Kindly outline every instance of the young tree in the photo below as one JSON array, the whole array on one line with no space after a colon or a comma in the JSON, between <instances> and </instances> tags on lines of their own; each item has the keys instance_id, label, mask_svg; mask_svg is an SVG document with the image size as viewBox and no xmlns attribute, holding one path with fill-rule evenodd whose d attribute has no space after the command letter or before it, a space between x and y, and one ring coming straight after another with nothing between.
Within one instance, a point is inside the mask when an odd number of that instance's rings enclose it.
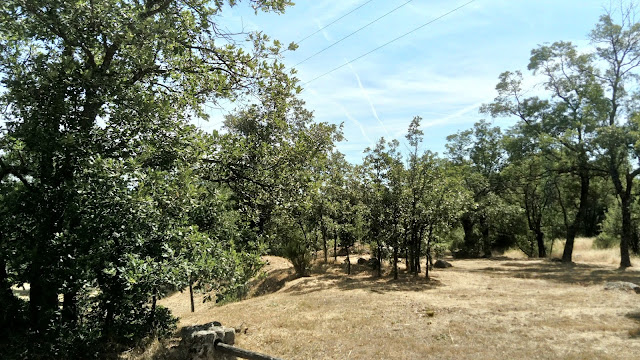
<instances>
[{"instance_id":1,"label":"young tree","mask_svg":"<svg viewBox=\"0 0 640 360\"><path fill-rule=\"evenodd\" d=\"M640 149L638 145L640 137L640 118L634 100L636 94L632 91L637 85L640 66L640 23L636 22L637 8L635 2L631 1L627 4L620 3L618 24L614 19L614 10L610 9L604 14L590 35L591 42L596 45L597 60L606 63L601 71L593 70L593 75L599 79L603 92L593 102L604 103L605 118L601 119L597 142L604 152L610 177L613 183L616 194L620 200L622 219L622 226L620 247L621 257L620 268L631 267L629 247L634 242L631 209L634 196L632 191L634 180L640 173Z\"/></svg>"},{"instance_id":2,"label":"young tree","mask_svg":"<svg viewBox=\"0 0 640 360\"><path fill-rule=\"evenodd\" d=\"M498 196L503 190L503 184L501 172L505 165L505 160L501 130L497 127L492 127L485 120L475 123L473 129L460 132L447 138L448 142L447 147L449 156L453 164L457 166L465 183L465 187L472 192L473 203L462 216L460 221L465 234L462 252L468 256L478 256L482 251L485 257L490 257L492 244L495 238L491 233L491 228L496 226L492 221L508 218L512 210Z\"/></svg>"}]
</instances>

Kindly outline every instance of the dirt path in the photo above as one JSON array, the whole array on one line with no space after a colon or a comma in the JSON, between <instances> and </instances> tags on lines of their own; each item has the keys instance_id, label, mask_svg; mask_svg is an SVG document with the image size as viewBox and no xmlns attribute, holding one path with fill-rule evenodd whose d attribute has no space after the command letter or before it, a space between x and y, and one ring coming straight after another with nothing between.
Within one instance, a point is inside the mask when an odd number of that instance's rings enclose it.
<instances>
[{"instance_id":1,"label":"dirt path","mask_svg":"<svg viewBox=\"0 0 640 360\"><path fill-rule=\"evenodd\" d=\"M237 339L238 346L289 359L415 359L419 358L450 359L638 359L640 352L640 294L603 290L604 281L620 280L640 283L640 271L619 272L613 266L584 264L569 266L544 260L455 260L453 268L433 271L432 282L406 275L397 281L373 278L366 268L355 266L356 274L350 277L344 276L340 265L326 265L319 268L315 276L281 282L276 292L220 307L203 305L193 314L175 308L184 326L217 320L226 325L244 329ZM287 269L280 263L273 269L284 279L288 277ZM176 297L166 302L177 304L189 300Z\"/></svg>"}]
</instances>

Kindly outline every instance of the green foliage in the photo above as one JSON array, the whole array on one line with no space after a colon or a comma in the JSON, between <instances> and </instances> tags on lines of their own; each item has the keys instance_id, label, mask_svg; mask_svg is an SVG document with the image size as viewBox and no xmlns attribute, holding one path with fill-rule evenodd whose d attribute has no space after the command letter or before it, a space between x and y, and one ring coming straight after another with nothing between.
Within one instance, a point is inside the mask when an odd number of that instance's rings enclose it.
<instances>
[{"instance_id":1,"label":"green foliage","mask_svg":"<svg viewBox=\"0 0 640 360\"><path fill-rule=\"evenodd\" d=\"M609 199L609 206L604 220L600 225L600 232L594 242L594 247L599 248L610 248L619 246L622 234L622 230L620 225L622 222L622 214L620 202L615 199ZM640 212L640 205L636 203L632 205L632 210L633 216L631 220L633 237L634 242L630 245L632 250L637 253L637 248L638 234L640 234L640 220L639 216Z\"/></svg>"},{"instance_id":2,"label":"green foliage","mask_svg":"<svg viewBox=\"0 0 640 360\"><path fill-rule=\"evenodd\" d=\"M610 207L606 215L605 219L601 224L601 233L599 234L594 242L594 247L604 249L618 246L620 242L621 230L620 225L622 220L622 216L620 207L619 205Z\"/></svg>"},{"instance_id":3,"label":"green foliage","mask_svg":"<svg viewBox=\"0 0 640 360\"><path fill-rule=\"evenodd\" d=\"M7 0L0 5L0 56L2 123L0 138L0 212L7 215L0 219L0 264L3 269L1 302L14 300L5 290L27 281L32 286L27 310L17 316L28 318L30 333L38 334L26 357L91 357L108 345L132 345L151 335L165 336L176 322L167 311L155 305L159 297L195 282L202 291L213 292L217 299L236 295L259 267L258 254L262 248L254 231L245 227L249 217L237 200L240 196L227 184L240 179L216 182L206 170L213 149L233 154L238 150L220 139L204 136L187 124L192 117L207 118L203 105L223 99L238 100L246 93L279 100L296 92L295 80L277 60L280 46L261 33L247 34L247 47L238 46L240 37L222 33L215 23L224 5L236 6L237 1L159 1L143 2L112 0L89 2ZM255 10L281 12L292 2L285 0L249 0ZM294 158L311 150L293 148Z\"/></svg>"},{"instance_id":4,"label":"green foliage","mask_svg":"<svg viewBox=\"0 0 640 360\"><path fill-rule=\"evenodd\" d=\"M460 222L465 233L464 243L456 250L455 254L463 257L491 256L492 247L496 244L504 243L505 238L501 233L505 222L513 218L514 208L500 196L505 192L502 171L506 165L506 157L501 130L497 127L491 127L488 122L482 120L474 124L473 129L462 131L448 137L447 149L449 157L461 176L464 187L470 191L470 203L460 217Z\"/></svg>"},{"instance_id":5,"label":"green foliage","mask_svg":"<svg viewBox=\"0 0 640 360\"><path fill-rule=\"evenodd\" d=\"M274 236L278 236L279 248L275 251L290 260L293 265L296 272L299 276L308 276L311 268L313 244L310 243L310 239L306 236L298 220L285 216L277 220L278 224Z\"/></svg>"}]
</instances>

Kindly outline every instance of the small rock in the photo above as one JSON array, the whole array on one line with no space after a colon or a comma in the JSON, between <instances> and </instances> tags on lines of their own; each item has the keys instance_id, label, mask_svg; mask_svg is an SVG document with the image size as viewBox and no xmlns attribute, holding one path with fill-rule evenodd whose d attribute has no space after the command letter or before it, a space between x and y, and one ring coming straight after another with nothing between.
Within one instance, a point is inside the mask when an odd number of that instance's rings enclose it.
<instances>
[{"instance_id":1,"label":"small rock","mask_svg":"<svg viewBox=\"0 0 640 360\"><path fill-rule=\"evenodd\" d=\"M605 291L606 290L614 290L633 291L639 294L640 294L640 286L636 284L629 282L618 281L614 281L612 282L606 282L604 286Z\"/></svg>"},{"instance_id":2,"label":"small rock","mask_svg":"<svg viewBox=\"0 0 640 360\"><path fill-rule=\"evenodd\" d=\"M452 264L444 260L438 260L434 263L434 267L437 268L448 268L453 266Z\"/></svg>"}]
</instances>

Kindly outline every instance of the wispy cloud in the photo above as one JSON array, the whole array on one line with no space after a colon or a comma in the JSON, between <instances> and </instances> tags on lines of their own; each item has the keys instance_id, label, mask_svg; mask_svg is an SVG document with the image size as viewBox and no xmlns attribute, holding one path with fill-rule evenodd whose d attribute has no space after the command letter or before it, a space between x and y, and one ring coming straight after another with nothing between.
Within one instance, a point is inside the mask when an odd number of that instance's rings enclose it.
<instances>
[{"instance_id":1,"label":"wispy cloud","mask_svg":"<svg viewBox=\"0 0 640 360\"><path fill-rule=\"evenodd\" d=\"M581 51L593 50L586 38L599 16L602 0L531 1L493 0L478 1L434 23L331 73L327 72L344 64L343 59L355 59L388 41L468 1L464 0L414 1L399 11L336 46L296 67L301 82L321 77L305 85L306 91L300 94L314 114L316 120L336 124L344 122L344 133L349 142L337 145L352 162L361 159L362 150L379 137L403 139L411 119L417 115L422 117L429 149L437 151L444 150L446 136L469 127L482 116L476 112L480 104L491 102L496 95L495 85L501 72L522 69L525 76L523 86L528 96L548 96L538 77L526 71L531 49L547 42L565 40L574 42ZM232 11L223 13L232 17L223 24L235 29L242 25L249 30L258 27L276 39L294 41L322 29L303 43L298 51L287 52L283 60L286 65L291 66L385 13L394 6L393 2L374 1L327 28L321 28L361 5L367 0L317 0L299 2L284 15L262 14L254 16L250 8L234 7ZM210 125L219 124L221 116L213 114ZM497 119L500 125L508 126L513 122Z\"/></svg>"},{"instance_id":2,"label":"wispy cloud","mask_svg":"<svg viewBox=\"0 0 640 360\"><path fill-rule=\"evenodd\" d=\"M327 30L322 28L325 26L323 24L319 19L315 18L313 19L317 26L318 30L322 29L322 30L321 32L323 36L327 42L332 42L334 41Z\"/></svg>"},{"instance_id":3,"label":"wispy cloud","mask_svg":"<svg viewBox=\"0 0 640 360\"><path fill-rule=\"evenodd\" d=\"M453 120L457 119L472 112L477 112L482 104L487 103L492 100L489 98L485 101L479 102L466 107L459 110L451 114L441 118L430 120L422 124L422 128L424 129L435 126L442 125L449 123Z\"/></svg>"},{"instance_id":4,"label":"wispy cloud","mask_svg":"<svg viewBox=\"0 0 640 360\"><path fill-rule=\"evenodd\" d=\"M359 128L362 135L367 141L371 146L374 142L370 139L361 123L351 115L347 109L341 105L339 105L340 107L344 112L345 116Z\"/></svg>"},{"instance_id":5,"label":"wispy cloud","mask_svg":"<svg viewBox=\"0 0 640 360\"><path fill-rule=\"evenodd\" d=\"M377 112L375 107L367 91L364 87L358 74L355 70L353 66L350 63L348 66L354 75L358 83L358 85L362 93L369 104L373 115L384 130L387 135L389 134L389 133L384 124L380 119ZM345 59L345 62L349 61Z\"/></svg>"}]
</instances>

